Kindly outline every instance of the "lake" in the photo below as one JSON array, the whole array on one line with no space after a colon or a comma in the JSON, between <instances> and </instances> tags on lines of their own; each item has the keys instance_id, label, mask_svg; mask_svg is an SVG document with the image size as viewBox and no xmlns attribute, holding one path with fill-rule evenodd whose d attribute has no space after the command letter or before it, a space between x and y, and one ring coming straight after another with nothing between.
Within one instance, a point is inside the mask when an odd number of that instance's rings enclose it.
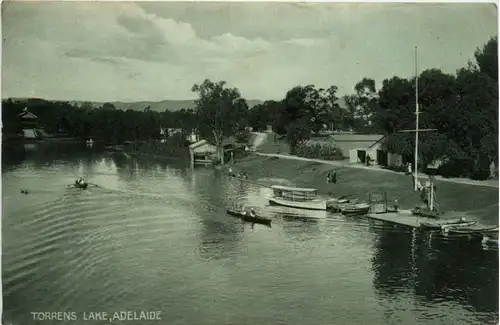
<instances>
[{"instance_id":1,"label":"lake","mask_svg":"<svg viewBox=\"0 0 500 325\"><path fill-rule=\"evenodd\" d=\"M314 223L285 219L279 216L279 208L265 208L268 189L230 179L210 168L198 167L191 169L186 161L162 161L115 154L96 149L55 147L4 150L2 183L3 199L3 324L104 324L102 320L88 320L91 312L107 312L110 319L115 312L160 312L159 320L112 319L114 324L188 324L192 325L227 324L241 325L248 324L496 324L498 320L498 251L486 249L462 239L445 238L359 218L350 218L334 215ZM266 215L274 218L272 227L245 224L225 214L226 207L238 203L261 207ZM97 185L85 190L66 188L80 176ZM21 188L28 189L29 195L20 194ZM45 316L61 320L42 320ZM36 312L65 314L31 314Z\"/></svg>"}]
</instances>

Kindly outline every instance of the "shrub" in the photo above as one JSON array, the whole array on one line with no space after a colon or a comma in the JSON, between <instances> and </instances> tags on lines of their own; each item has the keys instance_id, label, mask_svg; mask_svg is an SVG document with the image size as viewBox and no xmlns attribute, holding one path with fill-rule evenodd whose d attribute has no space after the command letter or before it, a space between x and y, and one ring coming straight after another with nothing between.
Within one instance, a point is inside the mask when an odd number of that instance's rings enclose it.
<instances>
[{"instance_id":1,"label":"shrub","mask_svg":"<svg viewBox=\"0 0 500 325\"><path fill-rule=\"evenodd\" d=\"M391 170L397 172L407 172L407 168L405 166L401 165L390 165L386 167L386 169Z\"/></svg>"},{"instance_id":2,"label":"shrub","mask_svg":"<svg viewBox=\"0 0 500 325\"><path fill-rule=\"evenodd\" d=\"M343 160L343 155L341 149L337 148L334 144L322 141L317 141L309 140L299 145L296 149L296 154L301 157L310 158L322 159L327 160Z\"/></svg>"},{"instance_id":3,"label":"shrub","mask_svg":"<svg viewBox=\"0 0 500 325\"><path fill-rule=\"evenodd\" d=\"M251 138L252 134L249 130L245 130L238 132L235 137L238 143L247 144L248 144Z\"/></svg>"}]
</instances>

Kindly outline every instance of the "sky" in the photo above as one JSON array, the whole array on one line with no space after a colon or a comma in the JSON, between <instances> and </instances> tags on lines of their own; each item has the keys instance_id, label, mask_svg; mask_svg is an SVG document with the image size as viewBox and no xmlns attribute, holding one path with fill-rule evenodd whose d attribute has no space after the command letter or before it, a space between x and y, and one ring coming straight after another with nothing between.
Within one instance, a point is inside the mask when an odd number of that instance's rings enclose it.
<instances>
[{"instance_id":1,"label":"sky","mask_svg":"<svg viewBox=\"0 0 500 325\"><path fill-rule=\"evenodd\" d=\"M353 86L364 77L373 78L379 88L383 80L393 76L410 77L415 73L414 54L417 45L419 69L438 68L452 74L474 57L472 52L497 34L497 8L491 4L334 3L246 3L86 2L13 1L2 3L2 97L34 97L63 100L114 101L150 101L192 99L197 97L190 88L208 78L214 81L225 80L230 87L237 87L244 98L264 100L283 98L287 90L295 86L313 84L319 87L337 86L339 95L354 93Z\"/></svg>"}]
</instances>

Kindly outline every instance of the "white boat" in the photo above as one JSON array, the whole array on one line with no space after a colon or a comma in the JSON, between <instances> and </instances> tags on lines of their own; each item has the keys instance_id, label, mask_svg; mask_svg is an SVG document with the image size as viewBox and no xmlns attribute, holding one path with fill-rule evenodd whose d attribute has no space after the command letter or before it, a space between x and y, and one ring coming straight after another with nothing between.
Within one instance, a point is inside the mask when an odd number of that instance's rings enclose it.
<instances>
[{"instance_id":1,"label":"white boat","mask_svg":"<svg viewBox=\"0 0 500 325\"><path fill-rule=\"evenodd\" d=\"M320 210L327 211L327 200L318 197L318 190L313 188L299 188L282 186L278 185L270 186L273 191L273 195L269 197L269 203L287 207L300 209L315 210Z\"/></svg>"}]
</instances>

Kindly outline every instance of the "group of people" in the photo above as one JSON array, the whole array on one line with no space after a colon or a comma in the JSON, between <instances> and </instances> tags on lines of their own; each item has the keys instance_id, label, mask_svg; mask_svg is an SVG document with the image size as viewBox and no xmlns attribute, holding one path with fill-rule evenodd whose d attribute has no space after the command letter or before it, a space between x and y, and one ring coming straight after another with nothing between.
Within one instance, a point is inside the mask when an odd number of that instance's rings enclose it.
<instances>
[{"instance_id":1,"label":"group of people","mask_svg":"<svg viewBox=\"0 0 500 325\"><path fill-rule=\"evenodd\" d=\"M416 185L417 189L420 193L420 198L427 208L430 208L431 192L431 190L435 196L436 188L435 181L433 176L429 175L429 178L424 182L415 179L414 175L412 172L413 182L417 182ZM433 207L434 211L436 208L434 205Z\"/></svg>"},{"instance_id":2,"label":"group of people","mask_svg":"<svg viewBox=\"0 0 500 325\"><path fill-rule=\"evenodd\" d=\"M229 175L233 177L242 178L244 180L248 180L248 174L245 172L244 172L241 174L237 173L233 173L231 166L230 168L229 166L228 171Z\"/></svg>"},{"instance_id":3,"label":"group of people","mask_svg":"<svg viewBox=\"0 0 500 325\"><path fill-rule=\"evenodd\" d=\"M256 216L256 212L255 212L254 208L251 208L249 214L251 217L255 217ZM246 211L245 207L243 207L241 208L241 212L243 215L247 215L248 212Z\"/></svg>"},{"instance_id":4,"label":"group of people","mask_svg":"<svg viewBox=\"0 0 500 325\"><path fill-rule=\"evenodd\" d=\"M82 178L84 177L81 177L75 181L75 185L80 186L84 185L85 183L84 179Z\"/></svg>"},{"instance_id":5,"label":"group of people","mask_svg":"<svg viewBox=\"0 0 500 325\"><path fill-rule=\"evenodd\" d=\"M327 179L326 177L327 184L332 183L336 184L337 182L337 173L336 171L332 173L330 171L327 175Z\"/></svg>"}]
</instances>

